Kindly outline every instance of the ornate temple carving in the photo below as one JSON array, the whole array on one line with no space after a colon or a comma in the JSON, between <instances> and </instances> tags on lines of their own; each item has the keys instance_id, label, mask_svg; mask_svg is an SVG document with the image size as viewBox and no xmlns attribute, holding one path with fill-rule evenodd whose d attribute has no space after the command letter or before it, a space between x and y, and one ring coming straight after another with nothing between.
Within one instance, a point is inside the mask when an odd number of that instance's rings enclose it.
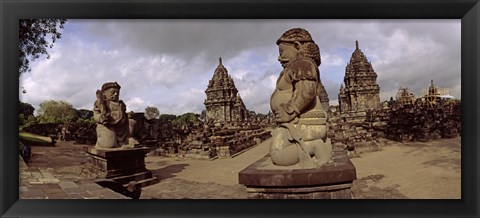
<instances>
[{"instance_id":1,"label":"ornate temple carving","mask_svg":"<svg viewBox=\"0 0 480 218\"><path fill-rule=\"evenodd\" d=\"M398 91L396 97L396 101L401 104L404 105L413 105L416 99L414 95L409 91L407 87L400 87Z\"/></svg>"},{"instance_id":2,"label":"ornate temple carving","mask_svg":"<svg viewBox=\"0 0 480 218\"><path fill-rule=\"evenodd\" d=\"M428 90L423 92L425 93L422 99L422 101L428 105L430 107L432 107L439 103L440 100L443 99L454 99L454 97L450 95L448 89L444 88L438 88L434 83L432 79L429 87Z\"/></svg>"},{"instance_id":3,"label":"ornate temple carving","mask_svg":"<svg viewBox=\"0 0 480 218\"><path fill-rule=\"evenodd\" d=\"M248 112L240 96L232 78L228 73L228 70L223 66L221 57L219 59L219 63L212 78L209 82L208 86L205 92L207 97L204 103L206 107L206 122L220 123L239 122L247 121L248 117Z\"/></svg>"},{"instance_id":4,"label":"ornate temple carving","mask_svg":"<svg viewBox=\"0 0 480 218\"><path fill-rule=\"evenodd\" d=\"M365 111L369 109L380 108L380 88L376 81L377 75L372 66L364 54L360 49L357 40L356 42L356 48L351 57L350 60L345 69L345 73L344 82L341 86L338 98L339 100L339 108L341 112L356 111Z\"/></svg>"},{"instance_id":5,"label":"ornate temple carving","mask_svg":"<svg viewBox=\"0 0 480 218\"><path fill-rule=\"evenodd\" d=\"M319 78L319 82L317 88L317 95L318 95L323 108L325 111L329 111L330 107L329 102L330 101L327 93L324 86L321 81L320 76Z\"/></svg>"}]
</instances>

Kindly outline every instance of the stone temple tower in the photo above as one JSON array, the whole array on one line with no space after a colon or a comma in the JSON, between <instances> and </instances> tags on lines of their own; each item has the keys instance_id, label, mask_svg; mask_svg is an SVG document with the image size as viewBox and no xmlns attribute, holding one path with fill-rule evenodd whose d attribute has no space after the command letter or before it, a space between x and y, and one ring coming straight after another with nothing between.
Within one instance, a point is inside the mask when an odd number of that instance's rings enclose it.
<instances>
[{"instance_id":1,"label":"stone temple tower","mask_svg":"<svg viewBox=\"0 0 480 218\"><path fill-rule=\"evenodd\" d=\"M376 81L377 75L369 61L359 47L358 41L356 41L356 48L351 57L349 62L346 67L345 72L344 82L341 86L338 98L339 100L339 108L342 113L350 111L359 112L380 107L380 88Z\"/></svg>"},{"instance_id":2,"label":"stone temple tower","mask_svg":"<svg viewBox=\"0 0 480 218\"><path fill-rule=\"evenodd\" d=\"M247 120L248 112L240 96L232 78L228 73L227 69L223 66L221 57L219 59L219 64L215 70L212 78L209 82L208 86L205 92L207 97L204 102L206 109L206 121L209 122L219 123L242 122Z\"/></svg>"}]
</instances>

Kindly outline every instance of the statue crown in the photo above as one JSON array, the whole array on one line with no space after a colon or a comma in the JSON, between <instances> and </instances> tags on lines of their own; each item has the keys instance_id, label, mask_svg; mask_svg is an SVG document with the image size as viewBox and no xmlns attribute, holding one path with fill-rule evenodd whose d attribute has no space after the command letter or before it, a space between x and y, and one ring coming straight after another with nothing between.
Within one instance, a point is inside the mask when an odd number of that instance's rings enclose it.
<instances>
[{"instance_id":1,"label":"statue crown","mask_svg":"<svg viewBox=\"0 0 480 218\"><path fill-rule=\"evenodd\" d=\"M102 86L102 92L110 88L115 88L119 89L122 87L116 82L106 82L108 83L104 83Z\"/></svg>"},{"instance_id":2,"label":"statue crown","mask_svg":"<svg viewBox=\"0 0 480 218\"><path fill-rule=\"evenodd\" d=\"M276 43L277 45L283 42L292 43L296 41L301 42L314 42L310 34L307 30L300 28L294 28L287 31L278 39Z\"/></svg>"}]
</instances>

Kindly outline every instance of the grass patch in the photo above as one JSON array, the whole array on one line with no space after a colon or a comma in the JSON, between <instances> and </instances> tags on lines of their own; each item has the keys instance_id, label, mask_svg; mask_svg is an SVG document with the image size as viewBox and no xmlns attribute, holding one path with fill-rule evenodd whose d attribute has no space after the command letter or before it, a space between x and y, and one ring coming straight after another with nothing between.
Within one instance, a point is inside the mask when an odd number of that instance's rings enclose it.
<instances>
[{"instance_id":1,"label":"grass patch","mask_svg":"<svg viewBox=\"0 0 480 218\"><path fill-rule=\"evenodd\" d=\"M32 146L36 146L34 145L41 146L51 146L53 143L51 138L34 134L25 132L20 132L19 135L19 140L25 144Z\"/></svg>"}]
</instances>

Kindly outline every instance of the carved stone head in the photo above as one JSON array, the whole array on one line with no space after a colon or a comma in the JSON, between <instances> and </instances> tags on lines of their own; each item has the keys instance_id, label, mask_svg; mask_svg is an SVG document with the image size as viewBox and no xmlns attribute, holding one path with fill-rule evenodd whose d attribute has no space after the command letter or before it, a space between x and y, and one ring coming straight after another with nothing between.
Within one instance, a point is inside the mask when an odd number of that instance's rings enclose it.
<instances>
[{"instance_id":1,"label":"carved stone head","mask_svg":"<svg viewBox=\"0 0 480 218\"><path fill-rule=\"evenodd\" d=\"M319 66L321 62L320 57L319 47L315 43L310 34L307 30L300 28L293 28L283 33L281 37L277 40L276 44L279 45L280 53L279 60L284 67L288 65L288 63L294 60L299 57L306 57L311 59ZM297 52L297 57L292 57L290 53ZM287 53L282 55L282 52Z\"/></svg>"},{"instance_id":2,"label":"carved stone head","mask_svg":"<svg viewBox=\"0 0 480 218\"><path fill-rule=\"evenodd\" d=\"M116 82L108 82L102 85L102 91L106 99L107 100L117 102L119 101L119 97L120 91L121 86Z\"/></svg>"}]
</instances>

